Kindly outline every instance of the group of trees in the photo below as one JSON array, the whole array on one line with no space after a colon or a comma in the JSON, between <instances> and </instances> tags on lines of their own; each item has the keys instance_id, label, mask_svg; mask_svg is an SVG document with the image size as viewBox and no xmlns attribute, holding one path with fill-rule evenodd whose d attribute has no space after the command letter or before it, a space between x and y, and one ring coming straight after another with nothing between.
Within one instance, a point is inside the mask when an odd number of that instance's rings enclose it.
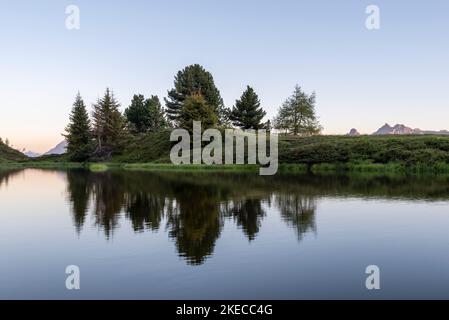
<instances>
[{"instance_id":1,"label":"group of trees","mask_svg":"<svg viewBox=\"0 0 449 320\"><path fill-rule=\"evenodd\" d=\"M158 96L152 95L150 98L146 99L143 95L139 94L140 95L134 95L130 105L125 111L125 115L129 123L130 129L132 132L141 133L157 131L168 126L168 124Z\"/></svg>"},{"instance_id":2,"label":"group of trees","mask_svg":"<svg viewBox=\"0 0 449 320\"><path fill-rule=\"evenodd\" d=\"M70 116L70 122L66 129L65 137L68 143L67 151L72 161L84 161L93 156L101 156L110 155L115 151L117 151L120 147L126 132L126 122L124 117L119 110L120 105L115 98L113 93L108 87L103 97L99 99L93 106L92 119L90 119L85 105L80 93L77 94Z\"/></svg>"},{"instance_id":3,"label":"group of trees","mask_svg":"<svg viewBox=\"0 0 449 320\"><path fill-rule=\"evenodd\" d=\"M90 158L108 158L122 149L127 136L163 130L172 127L191 129L193 121L202 121L202 128L235 126L244 129L266 129L271 130L271 121L262 122L267 113L262 107L259 97L253 88L248 86L232 108L226 108L219 91L215 85L213 76L200 65L196 64L187 67L177 73L174 83L174 88L169 91L163 108L158 97L154 95L147 99L141 94L134 95L130 104L123 114L119 111L120 105L115 98L113 92L108 88L103 96L94 104L92 113L90 118L81 95L77 95L71 112L69 124L64 135L68 143L68 153L72 161L84 161ZM308 95L302 91L300 87L296 87L292 96L283 104L274 120L274 128L286 133L298 135L308 135L320 133L320 129L315 112L315 94Z\"/></svg>"}]
</instances>

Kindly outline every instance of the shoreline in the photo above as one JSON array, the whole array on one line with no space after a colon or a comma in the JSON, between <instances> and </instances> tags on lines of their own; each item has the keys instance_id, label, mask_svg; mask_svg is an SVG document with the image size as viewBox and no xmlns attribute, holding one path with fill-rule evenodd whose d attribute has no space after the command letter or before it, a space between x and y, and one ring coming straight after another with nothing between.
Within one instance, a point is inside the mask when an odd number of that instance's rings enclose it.
<instances>
[{"instance_id":1,"label":"shoreline","mask_svg":"<svg viewBox=\"0 0 449 320\"><path fill-rule=\"evenodd\" d=\"M88 169L95 172L100 172L114 169L140 171L164 171L187 172L258 172L260 165L243 165L196 165L190 164L180 165L176 165L169 163L156 163L152 162L144 163L130 163L108 162L95 163L91 162L86 163L66 162L49 162L27 161L25 162L0 162L0 169ZM310 165L304 164L283 163L279 165L278 173L321 173L336 174L340 173L344 174L361 173L384 174L425 175L444 174L449 175L449 164L445 163L440 163L433 165L418 164L416 165L407 165L399 163L388 163L384 164L376 163L323 163Z\"/></svg>"}]
</instances>

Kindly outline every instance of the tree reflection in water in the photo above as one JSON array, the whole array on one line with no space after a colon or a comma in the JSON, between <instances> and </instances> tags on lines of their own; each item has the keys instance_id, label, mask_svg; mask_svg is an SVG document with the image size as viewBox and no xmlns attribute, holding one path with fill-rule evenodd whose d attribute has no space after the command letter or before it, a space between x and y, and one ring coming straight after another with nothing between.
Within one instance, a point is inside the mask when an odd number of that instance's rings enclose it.
<instances>
[{"instance_id":1,"label":"tree reflection in water","mask_svg":"<svg viewBox=\"0 0 449 320\"><path fill-rule=\"evenodd\" d=\"M58 171L66 174L66 194L76 232L81 233L88 220L88 214L94 223L104 234L108 240L112 237L120 222L129 222L135 232L158 231L163 228L174 242L179 255L191 265L200 265L213 254L216 242L220 236L225 222L233 221L249 241L256 241L265 218L273 210L279 212L282 219L297 235L298 241L302 240L305 234L318 231L315 220L318 200L323 197L344 197L402 199L410 200L415 199L430 201L449 199L449 176L416 177L388 175L380 176L364 175L350 176L328 175L280 175L272 177L262 177L255 174L229 173L210 173L144 172L112 170L100 173L78 170ZM7 188L22 170L0 170L0 191Z\"/></svg>"},{"instance_id":2,"label":"tree reflection in water","mask_svg":"<svg viewBox=\"0 0 449 320\"><path fill-rule=\"evenodd\" d=\"M156 173L113 170L99 173L82 170L68 170L67 175L67 192L76 231L80 233L90 209L96 224L109 240L123 215L130 222L135 232L157 231L163 226L174 241L178 252L189 264L196 265L204 263L205 259L213 254L215 243L220 236L225 219L231 219L251 242L256 239L266 213L265 207L272 207L271 199L280 212L285 221L297 231L299 240L305 232L316 229L314 219L316 206L313 196L302 196L298 193L286 194L265 178L252 175L182 173Z\"/></svg>"}]
</instances>

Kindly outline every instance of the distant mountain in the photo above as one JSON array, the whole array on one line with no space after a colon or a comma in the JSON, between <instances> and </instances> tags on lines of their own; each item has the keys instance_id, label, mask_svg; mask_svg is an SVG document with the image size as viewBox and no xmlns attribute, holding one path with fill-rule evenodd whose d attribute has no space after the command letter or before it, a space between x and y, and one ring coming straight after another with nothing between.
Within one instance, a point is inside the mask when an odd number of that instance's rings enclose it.
<instances>
[{"instance_id":1,"label":"distant mountain","mask_svg":"<svg viewBox=\"0 0 449 320\"><path fill-rule=\"evenodd\" d=\"M53 148L45 153L43 154L46 155L58 155L66 153L67 146L67 142L64 140L58 144Z\"/></svg>"},{"instance_id":2,"label":"distant mountain","mask_svg":"<svg viewBox=\"0 0 449 320\"><path fill-rule=\"evenodd\" d=\"M360 134L357 129L353 128L352 128L348 134L350 136L359 136Z\"/></svg>"},{"instance_id":3,"label":"distant mountain","mask_svg":"<svg viewBox=\"0 0 449 320\"><path fill-rule=\"evenodd\" d=\"M27 151L23 153L26 155L26 156L32 158L41 156L39 155L41 154L32 151Z\"/></svg>"},{"instance_id":4,"label":"distant mountain","mask_svg":"<svg viewBox=\"0 0 449 320\"><path fill-rule=\"evenodd\" d=\"M392 127L387 123L384 125L375 132L374 131L373 135L413 135L411 134L417 135L421 134L440 135L449 135L449 131L447 130L436 131L428 130L423 130L416 128L414 129L406 126L402 124L397 124Z\"/></svg>"}]
</instances>

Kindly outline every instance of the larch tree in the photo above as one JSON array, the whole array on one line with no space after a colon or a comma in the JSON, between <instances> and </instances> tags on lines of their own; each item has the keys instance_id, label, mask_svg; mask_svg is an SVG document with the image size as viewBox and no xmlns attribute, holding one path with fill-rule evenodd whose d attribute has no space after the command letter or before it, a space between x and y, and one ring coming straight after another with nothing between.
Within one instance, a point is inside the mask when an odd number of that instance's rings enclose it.
<instances>
[{"instance_id":1,"label":"larch tree","mask_svg":"<svg viewBox=\"0 0 449 320\"><path fill-rule=\"evenodd\" d=\"M281 130L294 135L303 135L307 136L312 135L319 134L322 129L319 123L315 108L316 97L315 93L308 95L297 85L293 93L284 103L279 109L278 113L274 120L274 127L279 130Z\"/></svg>"}]
</instances>

